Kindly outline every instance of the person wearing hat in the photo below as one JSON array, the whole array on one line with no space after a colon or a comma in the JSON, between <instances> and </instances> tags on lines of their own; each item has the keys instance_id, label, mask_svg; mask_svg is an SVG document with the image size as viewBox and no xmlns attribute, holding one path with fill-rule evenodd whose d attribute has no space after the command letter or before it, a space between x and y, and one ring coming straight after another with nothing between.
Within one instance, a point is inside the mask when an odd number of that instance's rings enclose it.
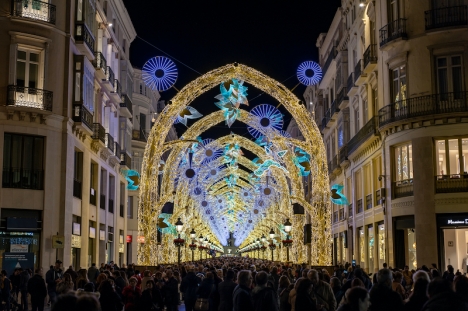
<instances>
[{"instance_id":1,"label":"person wearing hat","mask_svg":"<svg viewBox=\"0 0 468 311\"><path fill-rule=\"evenodd\" d=\"M63 262L57 259L54 266L46 273L46 277L47 289L50 301L52 305L56 302L57 296L56 287L58 283L60 283L62 278L63 272L60 268L62 263Z\"/></svg>"}]
</instances>

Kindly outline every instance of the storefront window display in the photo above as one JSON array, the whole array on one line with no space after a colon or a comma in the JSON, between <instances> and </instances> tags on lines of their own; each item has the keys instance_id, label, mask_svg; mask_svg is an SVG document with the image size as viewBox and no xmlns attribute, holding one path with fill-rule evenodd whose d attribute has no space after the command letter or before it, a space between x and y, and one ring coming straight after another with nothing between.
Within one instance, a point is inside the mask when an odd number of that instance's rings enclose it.
<instances>
[{"instance_id":1,"label":"storefront window display","mask_svg":"<svg viewBox=\"0 0 468 311\"><path fill-rule=\"evenodd\" d=\"M395 178L397 183L405 182L409 180L412 180L413 176L412 152L412 146L410 143L405 145L399 146L395 148Z\"/></svg>"},{"instance_id":2,"label":"storefront window display","mask_svg":"<svg viewBox=\"0 0 468 311\"><path fill-rule=\"evenodd\" d=\"M366 263L365 244L365 235L364 228L362 227L358 229L359 239L359 259L361 268L365 268L366 267Z\"/></svg>"},{"instance_id":3,"label":"storefront window display","mask_svg":"<svg viewBox=\"0 0 468 311\"><path fill-rule=\"evenodd\" d=\"M409 263L408 266L412 269L416 269L417 267L416 246L417 248L416 242L416 238L415 229L407 229L407 242Z\"/></svg>"},{"instance_id":4,"label":"storefront window display","mask_svg":"<svg viewBox=\"0 0 468 311\"><path fill-rule=\"evenodd\" d=\"M383 267L383 263L385 263L385 229L384 224L379 224L378 227L378 254L379 258L378 263L378 268Z\"/></svg>"},{"instance_id":5,"label":"storefront window display","mask_svg":"<svg viewBox=\"0 0 468 311\"><path fill-rule=\"evenodd\" d=\"M342 232L342 234L340 236L340 245L342 257L342 261L341 261L343 264L346 263L347 259L346 252L346 236L344 232Z\"/></svg>"},{"instance_id":6,"label":"storefront window display","mask_svg":"<svg viewBox=\"0 0 468 311\"><path fill-rule=\"evenodd\" d=\"M34 269L38 267L38 262L40 254L40 232L15 232L11 231L9 232L0 232L0 254L1 258L4 258L4 253L33 253L33 262L31 266L24 268L29 268Z\"/></svg>"},{"instance_id":7,"label":"storefront window display","mask_svg":"<svg viewBox=\"0 0 468 311\"><path fill-rule=\"evenodd\" d=\"M437 223L439 234L440 244L439 242L440 252L441 266L444 267L451 264L457 272L458 269L462 273L468 273L468 214L464 213L459 214L441 214L437 215Z\"/></svg>"},{"instance_id":8,"label":"storefront window display","mask_svg":"<svg viewBox=\"0 0 468 311\"><path fill-rule=\"evenodd\" d=\"M437 173L440 179L445 176L449 176L453 178L460 178L460 175L468 175L468 163L467 159L468 155L468 137L463 138L457 138L451 139L437 140L435 143L436 152L437 156Z\"/></svg>"},{"instance_id":9,"label":"storefront window display","mask_svg":"<svg viewBox=\"0 0 468 311\"><path fill-rule=\"evenodd\" d=\"M374 232L374 228L371 224L369 227L368 225L368 273L373 273L374 271L374 249L375 245Z\"/></svg>"}]
</instances>

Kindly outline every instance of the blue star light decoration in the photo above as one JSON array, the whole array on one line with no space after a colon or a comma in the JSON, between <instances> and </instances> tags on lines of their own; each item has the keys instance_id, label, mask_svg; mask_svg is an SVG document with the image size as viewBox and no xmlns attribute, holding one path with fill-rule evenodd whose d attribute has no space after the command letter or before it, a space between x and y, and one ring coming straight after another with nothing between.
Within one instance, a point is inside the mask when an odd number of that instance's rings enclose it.
<instances>
[{"instance_id":1,"label":"blue star light decoration","mask_svg":"<svg viewBox=\"0 0 468 311\"><path fill-rule=\"evenodd\" d=\"M184 109L178 114L174 123L175 124L181 123L187 126L187 123L188 119L196 119L202 117L203 115L198 112L195 108L189 106Z\"/></svg>"},{"instance_id":2,"label":"blue star light decoration","mask_svg":"<svg viewBox=\"0 0 468 311\"><path fill-rule=\"evenodd\" d=\"M243 153L239 145L237 143L235 144L227 144L225 147L224 153L224 157L225 163L229 165L230 166L237 166L238 158L239 156L243 155Z\"/></svg>"},{"instance_id":3,"label":"blue star light decoration","mask_svg":"<svg viewBox=\"0 0 468 311\"><path fill-rule=\"evenodd\" d=\"M339 205L348 205L348 201L346 197L342 192L342 191L344 187L343 185L336 184L332 186L331 191L331 201L336 204Z\"/></svg>"},{"instance_id":4,"label":"blue star light decoration","mask_svg":"<svg viewBox=\"0 0 468 311\"><path fill-rule=\"evenodd\" d=\"M164 234L170 234L175 235L177 234L176 227L172 224L171 224L169 220L172 215L170 214L165 213L161 213L158 218L158 223L157 227L158 231L159 231Z\"/></svg>"},{"instance_id":5,"label":"blue star light decoration","mask_svg":"<svg viewBox=\"0 0 468 311\"><path fill-rule=\"evenodd\" d=\"M122 170L122 173L125 177L128 183L127 188L129 190L138 190L140 181L140 175L137 171L133 170Z\"/></svg>"},{"instance_id":6,"label":"blue star light decoration","mask_svg":"<svg viewBox=\"0 0 468 311\"><path fill-rule=\"evenodd\" d=\"M311 170L310 163L310 155L299 147L295 147L294 153L293 162L300 170L300 175L303 176L308 176L310 173L310 168Z\"/></svg>"},{"instance_id":7,"label":"blue star light decoration","mask_svg":"<svg viewBox=\"0 0 468 311\"><path fill-rule=\"evenodd\" d=\"M231 79L231 80L224 82L220 84L220 89L221 93L214 98L220 101L214 104L219 108L224 111L224 115L227 127L231 127L240 114L239 109L240 105L243 104L248 106L247 95L247 87L243 86L244 82L236 79Z\"/></svg>"},{"instance_id":8,"label":"blue star light decoration","mask_svg":"<svg viewBox=\"0 0 468 311\"><path fill-rule=\"evenodd\" d=\"M274 129L279 131L282 129L284 121L283 120L283 116L279 110L275 107L271 105L267 104L262 104L253 108L250 112L252 115L256 116L257 124L257 128L265 130ZM253 127L249 126L248 129L249 133L255 138L259 138L263 135L260 131Z\"/></svg>"},{"instance_id":9,"label":"blue star light decoration","mask_svg":"<svg viewBox=\"0 0 468 311\"><path fill-rule=\"evenodd\" d=\"M174 62L170 59L166 57L161 56L157 56L150 59L145 63L142 69L142 77L146 85L148 85L152 90L156 90L159 92L165 91L171 88L175 83L177 79L178 75L177 67Z\"/></svg>"},{"instance_id":10,"label":"blue star light decoration","mask_svg":"<svg viewBox=\"0 0 468 311\"><path fill-rule=\"evenodd\" d=\"M320 66L320 65L313 61L306 61L302 63L298 66L297 73L297 77L300 83L307 86L314 85L318 84L321 81L322 77L322 70Z\"/></svg>"},{"instance_id":11,"label":"blue star light decoration","mask_svg":"<svg viewBox=\"0 0 468 311\"><path fill-rule=\"evenodd\" d=\"M254 172L255 175L261 177L259 176L263 176L265 172L269 170L271 166L277 167L281 169L286 173L287 173L287 170L282 165L275 161L271 159L267 159L269 160L264 161Z\"/></svg>"}]
</instances>

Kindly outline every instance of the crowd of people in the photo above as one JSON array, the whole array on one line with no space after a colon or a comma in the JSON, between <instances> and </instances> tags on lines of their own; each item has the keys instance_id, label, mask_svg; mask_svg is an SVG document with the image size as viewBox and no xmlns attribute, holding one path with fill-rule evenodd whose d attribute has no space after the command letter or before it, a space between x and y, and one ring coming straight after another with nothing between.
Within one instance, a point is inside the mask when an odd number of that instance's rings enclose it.
<instances>
[{"instance_id":1,"label":"crowd of people","mask_svg":"<svg viewBox=\"0 0 468 311\"><path fill-rule=\"evenodd\" d=\"M134 265L118 267L113 262L75 271L70 267L63 272L60 259L43 275L42 268L34 271L18 269L8 278L6 272L2 271L0 276L2 311L14 307L18 310L29 310L29 302L33 311L42 311L47 303L52 306L52 311L72 311L76 310L97 311L136 311L159 310L176 311L182 303L187 311L197 310L216 311L367 311L436 311L451 310L468 311L468 278L449 265L443 274L434 266L430 269L424 266L416 271L406 267L402 270L393 269L385 264L377 273L369 275L361 267L348 264L334 267L333 271L311 268L304 264L296 265L239 257L222 257L175 265L160 265L151 270L138 271Z\"/></svg>"}]
</instances>

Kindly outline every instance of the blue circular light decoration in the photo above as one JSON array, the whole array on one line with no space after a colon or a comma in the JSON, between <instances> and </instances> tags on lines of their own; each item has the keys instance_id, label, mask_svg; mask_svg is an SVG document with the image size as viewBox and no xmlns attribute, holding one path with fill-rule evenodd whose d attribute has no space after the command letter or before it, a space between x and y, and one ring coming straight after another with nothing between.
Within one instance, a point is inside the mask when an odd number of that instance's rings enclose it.
<instances>
[{"instance_id":1,"label":"blue circular light decoration","mask_svg":"<svg viewBox=\"0 0 468 311\"><path fill-rule=\"evenodd\" d=\"M322 70L320 66L316 62L310 61L306 61L302 63L298 66L297 73L297 77L300 82L304 85L308 86L318 84L322 78Z\"/></svg>"},{"instance_id":2,"label":"blue circular light decoration","mask_svg":"<svg viewBox=\"0 0 468 311\"><path fill-rule=\"evenodd\" d=\"M160 92L165 91L171 88L175 83L177 79L178 75L177 68L175 64L171 59L161 56L157 56L150 59L145 63L142 69L142 77L145 82L151 89L156 90Z\"/></svg>"},{"instance_id":3,"label":"blue circular light decoration","mask_svg":"<svg viewBox=\"0 0 468 311\"><path fill-rule=\"evenodd\" d=\"M256 116L259 120L258 127L266 129L271 128L275 129L279 131L283 128L283 116L279 110L275 107L271 105L267 104L261 104L251 109L250 113ZM249 133L255 138L258 138L263 135L261 132L254 128L249 126L248 129Z\"/></svg>"}]
</instances>

